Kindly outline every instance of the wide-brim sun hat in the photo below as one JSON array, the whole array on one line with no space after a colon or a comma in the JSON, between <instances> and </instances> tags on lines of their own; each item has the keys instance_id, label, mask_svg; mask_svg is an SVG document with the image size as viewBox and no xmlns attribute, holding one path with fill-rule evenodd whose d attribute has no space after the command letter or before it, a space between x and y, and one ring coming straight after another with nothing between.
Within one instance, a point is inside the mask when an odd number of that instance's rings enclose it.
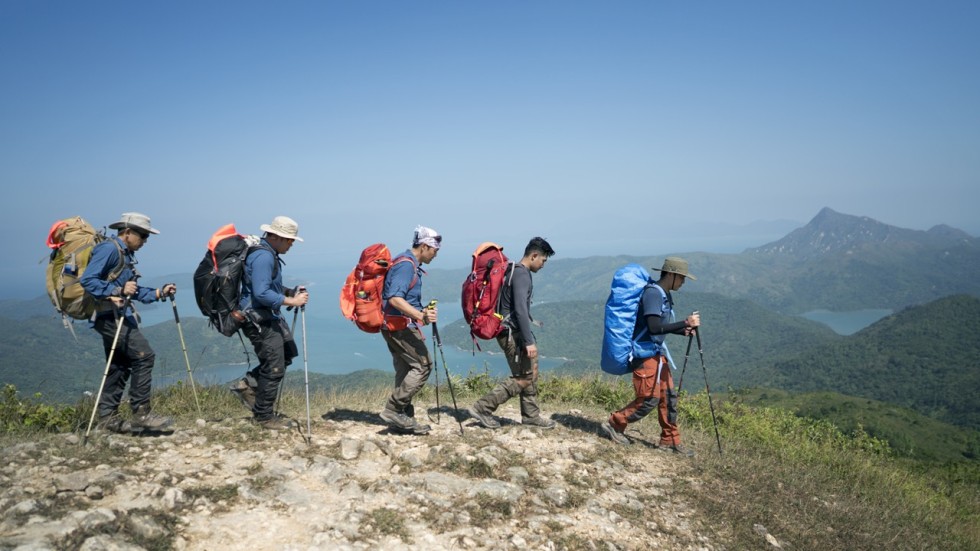
<instances>
[{"instance_id":1,"label":"wide-brim sun hat","mask_svg":"<svg viewBox=\"0 0 980 551\"><path fill-rule=\"evenodd\" d=\"M658 271L678 274L695 281L697 278L689 272L689 266L688 261L680 257L666 257L663 264L662 268L659 269L653 268L653 270Z\"/></svg>"},{"instance_id":2,"label":"wide-brim sun hat","mask_svg":"<svg viewBox=\"0 0 980 551\"><path fill-rule=\"evenodd\" d=\"M144 233L153 234L159 234L159 231L151 226L151 222L149 217L141 213L135 212L122 213L120 220L109 225L108 228L117 230L124 229L132 229L140 231Z\"/></svg>"},{"instance_id":3,"label":"wide-brim sun hat","mask_svg":"<svg viewBox=\"0 0 980 551\"><path fill-rule=\"evenodd\" d=\"M298 236L298 224L292 219L286 216L276 216L273 220L271 224L264 224L259 227L261 231L274 234L284 238L291 239L302 242L304 240Z\"/></svg>"}]
</instances>

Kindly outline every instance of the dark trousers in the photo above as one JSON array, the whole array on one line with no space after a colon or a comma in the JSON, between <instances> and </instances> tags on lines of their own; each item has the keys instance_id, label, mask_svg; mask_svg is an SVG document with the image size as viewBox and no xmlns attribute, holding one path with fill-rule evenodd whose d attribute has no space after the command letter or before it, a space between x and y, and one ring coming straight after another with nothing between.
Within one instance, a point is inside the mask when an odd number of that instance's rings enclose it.
<instances>
[{"instance_id":1,"label":"dark trousers","mask_svg":"<svg viewBox=\"0 0 980 551\"><path fill-rule=\"evenodd\" d=\"M127 382L131 381L129 390L131 409L135 411L139 407L150 402L152 369L155 361L155 353L137 326L123 320L117 321L111 316L96 318L94 328L102 337L106 357L108 361L119 322L122 326L105 380L102 393L98 398L98 413L99 417L111 414L118 410Z\"/></svg>"},{"instance_id":2,"label":"dark trousers","mask_svg":"<svg viewBox=\"0 0 980 551\"><path fill-rule=\"evenodd\" d=\"M255 405L253 409L254 417L259 420L267 419L273 416L275 401L287 367L298 352L290 331L282 319L271 319L262 322L257 326L248 322L242 327L242 331L252 344L259 362L259 364L247 373L257 382Z\"/></svg>"}]
</instances>

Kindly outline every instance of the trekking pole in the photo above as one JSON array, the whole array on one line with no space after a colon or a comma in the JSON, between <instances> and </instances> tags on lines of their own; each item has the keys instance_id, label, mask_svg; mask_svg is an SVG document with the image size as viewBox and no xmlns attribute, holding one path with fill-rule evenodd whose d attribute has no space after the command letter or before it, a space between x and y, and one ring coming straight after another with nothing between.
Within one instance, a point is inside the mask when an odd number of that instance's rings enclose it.
<instances>
[{"instance_id":1,"label":"trekking pole","mask_svg":"<svg viewBox=\"0 0 980 551\"><path fill-rule=\"evenodd\" d=\"M437 357L435 347L436 347L434 342L433 357L435 380L436 415L437 417L433 420L431 413L426 412L429 419L438 425L441 421L441 408L439 394L439 375ZM426 308L430 308L435 305L436 301L432 300Z\"/></svg>"},{"instance_id":2,"label":"trekking pole","mask_svg":"<svg viewBox=\"0 0 980 551\"><path fill-rule=\"evenodd\" d=\"M187 372L197 408L198 413L200 416L202 412L195 385L190 364L186 345L175 300L175 297L172 293L169 297L172 305L174 316L187 369Z\"/></svg>"},{"instance_id":3,"label":"trekking pole","mask_svg":"<svg viewBox=\"0 0 980 551\"><path fill-rule=\"evenodd\" d=\"M689 337L685 354L684 359L682 371L679 381L678 386L678 394L680 393L683 385L684 374L685 374L688 361L694 336L693 332Z\"/></svg>"},{"instance_id":4,"label":"trekking pole","mask_svg":"<svg viewBox=\"0 0 980 551\"><path fill-rule=\"evenodd\" d=\"M683 367L677 390L679 395L682 388L684 375L686 368L691 348L692 342L694 336L693 333L689 335L689 339L687 347L685 354ZM698 314L698 311L694 311L693 314Z\"/></svg>"},{"instance_id":5,"label":"trekking pole","mask_svg":"<svg viewBox=\"0 0 980 551\"><path fill-rule=\"evenodd\" d=\"M280 408L280 401L284 385L282 380L277 390L276 399L274 405L274 412L277 416L281 412ZM286 309L288 310L293 309L293 320L290 329L290 334L295 336L295 329L297 320L300 310L298 307L295 308L291 306ZM304 324L305 322L305 310L304 313ZM304 352L304 358L305 356L305 350ZM305 333L304 338L305 340Z\"/></svg>"},{"instance_id":6,"label":"trekking pole","mask_svg":"<svg viewBox=\"0 0 980 551\"><path fill-rule=\"evenodd\" d=\"M309 391L308 365L307 344L307 338L305 312L305 305L300 307L302 314L303 349L304 363L304 372L305 386L306 402L307 424L307 443L310 444L312 439L311 430L310 398Z\"/></svg>"},{"instance_id":7,"label":"trekking pole","mask_svg":"<svg viewBox=\"0 0 980 551\"><path fill-rule=\"evenodd\" d=\"M436 342L438 348L445 372L449 389L451 394L455 413L460 428L461 436L464 434L463 429L462 422L460 419L459 412L451 379L445 359L443 349L436 322L432 322L432 326L433 338ZM433 300L429 303L432 307L436 304L437 300Z\"/></svg>"},{"instance_id":8,"label":"trekking pole","mask_svg":"<svg viewBox=\"0 0 980 551\"><path fill-rule=\"evenodd\" d=\"M709 406L713 422L716 439L720 455L722 455L722 450L715 413L708 383L708 381L703 354L702 344L698 326L694 328L694 333L697 339L698 349L705 380L706 391L709 401Z\"/></svg>"},{"instance_id":9,"label":"trekking pole","mask_svg":"<svg viewBox=\"0 0 980 551\"><path fill-rule=\"evenodd\" d=\"M431 413L427 413L429 419L437 424L441 423L441 409L439 393L439 377L438 364L436 360L435 346L434 345L433 356L435 379L436 416L433 420Z\"/></svg>"},{"instance_id":10,"label":"trekking pole","mask_svg":"<svg viewBox=\"0 0 980 551\"><path fill-rule=\"evenodd\" d=\"M298 308L294 310L294 312L293 319L290 330L292 334L295 334L295 329L297 321L297 317L299 313L299 309Z\"/></svg>"},{"instance_id":11,"label":"trekking pole","mask_svg":"<svg viewBox=\"0 0 980 551\"><path fill-rule=\"evenodd\" d=\"M125 311L128 306L130 301L130 296L125 297L122 309L123 315L116 318L117 327L103 374L97 394L95 396L95 401L86 432L83 438L83 446L87 444L87 440L97 411L99 402L108 374L122 328L125 322Z\"/></svg>"}]
</instances>

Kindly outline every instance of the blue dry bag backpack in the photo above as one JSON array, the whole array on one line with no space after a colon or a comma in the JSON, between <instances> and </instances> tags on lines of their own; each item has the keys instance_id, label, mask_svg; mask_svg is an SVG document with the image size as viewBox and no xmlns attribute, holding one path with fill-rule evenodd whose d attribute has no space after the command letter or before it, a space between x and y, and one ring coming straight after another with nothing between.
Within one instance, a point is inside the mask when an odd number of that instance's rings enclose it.
<instances>
[{"instance_id":1,"label":"blue dry bag backpack","mask_svg":"<svg viewBox=\"0 0 980 551\"><path fill-rule=\"evenodd\" d=\"M636 324L639 305L644 289L649 285L654 283L646 269L638 264L629 264L617 270L612 280L610 293L605 305L604 328L600 366L603 371L615 375L622 375L631 372L630 363L633 358L647 358L655 355L655 345L649 342L638 343L633 337ZM645 325L638 337L642 337L647 331Z\"/></svg>"}]
</instances>

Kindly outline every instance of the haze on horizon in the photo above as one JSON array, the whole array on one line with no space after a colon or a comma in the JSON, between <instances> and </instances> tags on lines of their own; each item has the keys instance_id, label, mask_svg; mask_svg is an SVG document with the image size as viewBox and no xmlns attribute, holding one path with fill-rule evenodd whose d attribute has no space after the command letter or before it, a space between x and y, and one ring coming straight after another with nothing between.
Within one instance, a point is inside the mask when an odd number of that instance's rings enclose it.
<instances>
[{"instance_id":1,"label":"haze on horizon","mask_svg":"<svg viewBox=\"0 0 980 551\"><path fill-rule=\"evenodd\" d=\"M304 240L286 256L286 274L352 265L362 247L381 240L397 250L406 247L417 223L434 227L445 235L445 246L432 268L464 267L478 242L492 240L519 251L534 234L548 237L561 257L698 251L735 252L780 238L826 208L920 231L941 223L980 235L980 36L975 30L980 4L966 1L684 3L658 2L310 2L9 2L0 3L0 183L5 191L0 213L9 238L6 260L0 267L0 299L43 294L44 238L54 220L79 214L101 228L128 211L146 212L160 231L138 255L144 275L192 272L212 231L231 221L248 234L280 213L297 219Z\"/></svg>"}]
</instances>

